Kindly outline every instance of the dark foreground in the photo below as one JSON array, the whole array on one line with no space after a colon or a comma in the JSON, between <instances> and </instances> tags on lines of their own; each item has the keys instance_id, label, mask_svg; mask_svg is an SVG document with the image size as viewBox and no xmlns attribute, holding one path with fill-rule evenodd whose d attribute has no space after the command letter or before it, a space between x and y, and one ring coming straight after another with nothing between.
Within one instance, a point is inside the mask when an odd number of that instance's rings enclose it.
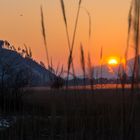
<instances>
[{"instance_id":1,"label":"dark foreground","mask_svg":"<svg viewBox=\"0 0 140 140\"><path fill-rule=\"evenodd\" d=\"M11 100L4 100L6 101L5 105L1 107L1 115L4 119L0 118L0 140L140 140L140 98L139 91L135 91L132 95L129 89L125 89L125 94L123 94L121 89L106 89L93 91L89 90L47 90L43 89L37 90L33 89L31 90L27 90L19 101ZM10 122L9 127L6 122Z\"/></svg>"}]
</instances>

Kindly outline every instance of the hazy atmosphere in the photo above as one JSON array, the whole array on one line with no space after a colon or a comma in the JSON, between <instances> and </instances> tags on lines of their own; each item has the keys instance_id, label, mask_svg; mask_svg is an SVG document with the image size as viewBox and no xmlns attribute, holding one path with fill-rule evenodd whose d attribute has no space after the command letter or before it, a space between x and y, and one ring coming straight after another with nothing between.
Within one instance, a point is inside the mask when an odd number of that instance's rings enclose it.
<instances>
[{"instance_id":1,"label":"hazy atmosphere","mask_svg":"<svg viewBox=\"0 0 140 140\"><path fill-rule=\"evenodd\" d=\"M43 61L46 65L45 50L44 52L43 41L41 34L40 15L40 5L43 5L44 13L44 17L46 29L46 36L48 44L48 48L49 54L52 59L55 66L59 63L66 65L68 60L66 58L68 54L68 47L64 25L60 2L59 0L26 0L22 1L16 0L8 1L10 0L1 0L0 8L1 10L0 15L1 19L1 23L0 30L1 31L0 38L4 39L9 41L17 47L19 46L23 47L24 43L32 49L34 59L38 61ZM95 65L99 64L100 51L101 45L103 48L103 59L106 63L106 59L111 56L115 56L119 58L124 56L124 51L126 47L127 31L127 26L128 12L130 4L130 0L85 0L82 2L82 6L78 23L78 27L76 37L76 41L73 56L75 65L79 70L80 60L80 55L79 53L81 41L85 50L85 56L90 51L92 61ZM68 22L68 26L71 39L73 33L76 14L78 4L78 0L65 0L66 13ZM91 16L92 28L91 37L89 40L88 33L88 27L89 25L88 16L84 8L88 9ZM129 54L129 58L131 58L133 53L133 48Z\"/></svg>"}]
</instances>

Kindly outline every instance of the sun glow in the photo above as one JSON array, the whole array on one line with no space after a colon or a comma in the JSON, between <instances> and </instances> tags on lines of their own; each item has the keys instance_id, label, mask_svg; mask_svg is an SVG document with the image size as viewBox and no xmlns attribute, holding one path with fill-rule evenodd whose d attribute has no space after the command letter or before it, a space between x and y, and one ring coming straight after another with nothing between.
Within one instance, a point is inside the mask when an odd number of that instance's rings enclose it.
<instances>
[{"instance_id":1,"label":"sun glow","mask_svg":"<svg viewBox=\"0 0 140 140\"><path fill-rule=\"evenodd\" d=\"M118 60L115 58L111 58L108 60L108 64L111 65L117 65L118 64Z\"/></svg>"}]
</instances>

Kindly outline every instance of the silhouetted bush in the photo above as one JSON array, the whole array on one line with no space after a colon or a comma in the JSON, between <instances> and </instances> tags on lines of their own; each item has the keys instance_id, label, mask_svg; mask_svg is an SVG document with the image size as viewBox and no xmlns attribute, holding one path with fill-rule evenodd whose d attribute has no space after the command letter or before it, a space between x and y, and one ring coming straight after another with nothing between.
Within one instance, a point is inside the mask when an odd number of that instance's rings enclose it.
<instances>
[{"instance_id":1,"label":"silhouetted bush","mask_svg":"<svg viewBox=\"0 0 140 140\"><path fill-rule=\"evenodd\" d=\"M64 80L60 77L56 77L53 81L51 85L51 89L52 88L58 89L63 87L64 85Z\"/></svg>"}]
</instances>

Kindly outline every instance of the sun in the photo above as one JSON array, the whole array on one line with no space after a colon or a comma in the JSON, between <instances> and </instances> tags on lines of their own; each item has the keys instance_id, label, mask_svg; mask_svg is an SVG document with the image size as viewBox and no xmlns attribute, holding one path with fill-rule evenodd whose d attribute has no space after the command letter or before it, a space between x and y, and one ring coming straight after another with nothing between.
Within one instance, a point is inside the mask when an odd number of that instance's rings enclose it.
<instances>
[{"instance_id":1,"label":"sun","mask_svg":"<svg viewBox=\"0 0 140 140\"><path fill-rule=\"evenodd\" d=\"M108 64L113 66L118 65L118 60L115 58L111 58L108 60Z\"/></svg>"}]
</instances>

